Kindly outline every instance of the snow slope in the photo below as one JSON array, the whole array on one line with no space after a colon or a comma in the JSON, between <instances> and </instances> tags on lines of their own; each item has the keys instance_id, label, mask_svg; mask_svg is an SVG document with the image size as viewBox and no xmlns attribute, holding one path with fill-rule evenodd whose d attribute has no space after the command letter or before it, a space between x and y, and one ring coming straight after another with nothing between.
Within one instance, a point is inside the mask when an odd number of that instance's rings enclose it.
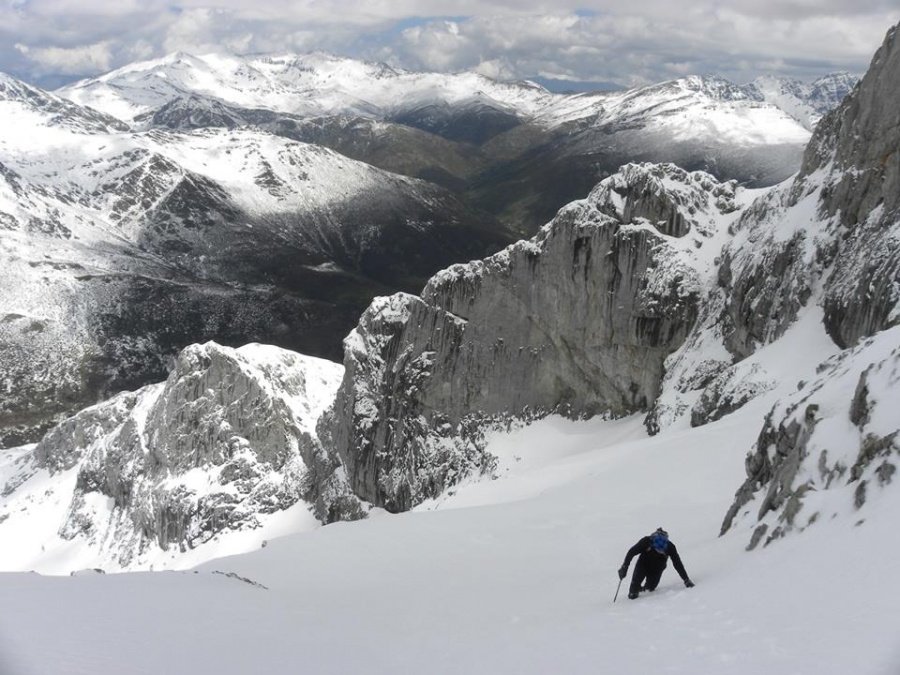
<instances>
[{"instance_id":1,"label":"snow slope","mask_svg":"<svg viewBox=\"0 0 900 675\"><path fill-rule=\"evenodd\" d=\"M4 611L0 615L0 671L13 675L34 675L51 672L104 674L285 672L576 673L646 673L756 675L762 672L826 675L892 675L900 669L900 624L894 604L900 590L895 564L900 545L886 533L895 529L900 490L883 489L858 511L848 504L846 490L824 491L817 500L819 510L840 512L770 546L746 553L750 522L719 538L719 527L767 411L784 393L772 390L715 423L647 436L640 416L612 421L573 422L554 417L490 438L489 449L499 457L496 479L470 482L407 514L374 513L365 521L338 524L269 541L258 551L210 562L190 571L109 575L82 573L65 579L18 573L0 574ZM688 591L670 568L656 593L613 603L617 569L628 547L658 525L668 529L696 586ZM767 369L779 369L785 383L815 376L815 352L827 357L822 324L799 321L776 344L755 356ZM881 381L869 391L885 412L899 402L897 389ZM848 393L841 385L817 389L835 405ZM875 356L888 352L897 330L882 334ZM791 361L785 355L805 349L805 358ZM850 359L866 350L847 351Z\"/></svg>"},{"instance_id":2,"label":"snow slope","mask_svg":"<svg viewBox=\"0 0 900 675\"><path fill-rule=\"evenodd\" d=\"M548 419L506 440L525 456L555 446L554 458L537 466L524 460L503 479L462 489L434 511L382 517L275 540L256 553L216 561L193 571L56 578L17 574L0 575L5 610L0 617L0 651L4 674L25 675L54 672L102 674L295 672L442 673L711 673L753 675L763 672L826 675L892 675L900 665L900 626L894 606L900 586L893 564L900 550L884 532L892 528L900 494L893 490L863 528L845 519L824 523L801 536L748 555L743 537L716 537L720 513L741 473L740 455L760 424L758 408L696 430L643 438L639 420L574 423ZM670 568L654 595L612 603L622 556L637 538L660 525L668 528L697 587L686 591Z\"/></svg>"}]
</instances>

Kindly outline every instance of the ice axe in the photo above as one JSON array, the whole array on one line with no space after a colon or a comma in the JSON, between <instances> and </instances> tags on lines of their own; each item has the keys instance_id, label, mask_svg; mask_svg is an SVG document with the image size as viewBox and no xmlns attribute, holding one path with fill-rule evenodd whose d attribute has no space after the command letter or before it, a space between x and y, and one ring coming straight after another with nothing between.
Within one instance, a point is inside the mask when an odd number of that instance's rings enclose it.
<instances>
[{"instance_id":1,"label":"ice axe","mask_svg":"<svg viewBox=\"0 0 900 675\"><path fill-rule=\"evenodd\" d=\"M614 598L614 602L615 604L618 594L619 590L620 590L623 579L624 578L620 578Z\"/></svg>"}]
</instances>

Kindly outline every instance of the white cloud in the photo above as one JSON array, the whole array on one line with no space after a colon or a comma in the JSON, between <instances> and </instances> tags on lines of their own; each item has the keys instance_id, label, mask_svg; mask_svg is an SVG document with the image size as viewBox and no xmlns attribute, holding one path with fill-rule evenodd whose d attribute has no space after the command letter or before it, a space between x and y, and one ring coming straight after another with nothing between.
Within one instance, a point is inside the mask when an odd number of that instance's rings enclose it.
<instances>
[{"instance_id":1,"label":"white cloud","mask_svg":"<svg viewBox=\"0 0 900 675\"><path fill-rule=\"evenodd\" d=\"M501 59L516 76L523 77L538 73L557 73L565 78L638 84L694 73L718 73L737 80L747 80L776 66L777 71L796 76L811 76L837 69L863 71L890 24L886 17L862 17L855 21L824 15L803 20L765 19L726 9L706 12L684 7L677 19L665 10L655 15L564 15L477 17L453 24L435 22L405 30L388 48L395 61L425 68L456 70L474 68Z\"/></svg>"},{"instance_id":2,"label":"white cloud","mask_svg":"<svg viewBox=\"0 0 900 675\"><path fill-rule=\"evenodd\" d=\"M692 73L716 73L742 81L772 70L796 76L814 76L834 69L864 70L888 27L899 19L894 0L758 0L740 2L736 0L645 0L629 3L612 0L464 0L453 2L426 0L299 0L183 0L177 4L162 0L28 0L0 0L0 69L28 78L51 74L94 74L139 58L156 57L171 51L230 51L239 53L325 49L341 54L379 59L410 69L456 70L471 69L501 77L547 76L635 84Z\"/></svg>"},{"instance_id":3,"label":"white cloud","mask_svg":"<svg viewBox=\"0 0 900 675\"><path fill-rule=\"evenodd\" d=\"M493 79L504 80L514 79L520 76L515 70L506 60L502 59L495 59L482 61L472 69L480 74Z\"/></svg>"},{"instance_id":4,"label":"white cloud","mask_svg":"<svg viewBox=\"0 0 900 675\"><path fill-rule=\"evenodd\" d=\"M19 43L14 44L15 49L45 71L63 74L80 74L86 72L99 72L111 69L112 58L111 47L109 42L98 42L98 43L69 48L55 47L32 47Z\"/></svg>"}]
</instances>

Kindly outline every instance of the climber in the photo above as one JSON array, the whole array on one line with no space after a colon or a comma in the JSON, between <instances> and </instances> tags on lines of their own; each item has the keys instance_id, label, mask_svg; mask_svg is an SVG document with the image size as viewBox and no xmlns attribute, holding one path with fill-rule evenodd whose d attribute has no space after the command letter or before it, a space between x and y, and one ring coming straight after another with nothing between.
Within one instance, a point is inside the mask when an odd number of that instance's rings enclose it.
<instances>
[{"instance_id":1,"label":"climber","mask_svg":"<svg viewBox=\"0 0 900 675\"><path fill-rule=\"evenodd\" d=\"M619 580L625 579L632 558L637 554L638 558L629 589L628 598L633 599L637 598L640 591L654 591L659 583L661 575L667 564L667 559L671 557L675 568L682 579L686 587L691 588L695 585L688 576L675 546L668 538L668 533L660 527L653 534L643 537L628 551L622 566L618 571Z\"/></svg>"}]
</instances>

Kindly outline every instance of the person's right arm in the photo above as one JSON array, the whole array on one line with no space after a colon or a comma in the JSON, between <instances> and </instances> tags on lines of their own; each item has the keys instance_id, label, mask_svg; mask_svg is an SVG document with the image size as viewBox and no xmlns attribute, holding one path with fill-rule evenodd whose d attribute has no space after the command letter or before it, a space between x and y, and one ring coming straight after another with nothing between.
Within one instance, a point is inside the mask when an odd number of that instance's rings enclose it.
<instances>
[{"instance_id":1,"label":"person's right arm","mask_svg":"<svg viewBox=\"0 0 900 675\"><path fill-rule=\"evenodd\" d=\"M650 543L649 537L643 537L632 547L628 551L622 566L619 570L619 578L622 579L626 576L631 560L637 555L638 555L648 547Z\"/></svg>"}]
</instances>

